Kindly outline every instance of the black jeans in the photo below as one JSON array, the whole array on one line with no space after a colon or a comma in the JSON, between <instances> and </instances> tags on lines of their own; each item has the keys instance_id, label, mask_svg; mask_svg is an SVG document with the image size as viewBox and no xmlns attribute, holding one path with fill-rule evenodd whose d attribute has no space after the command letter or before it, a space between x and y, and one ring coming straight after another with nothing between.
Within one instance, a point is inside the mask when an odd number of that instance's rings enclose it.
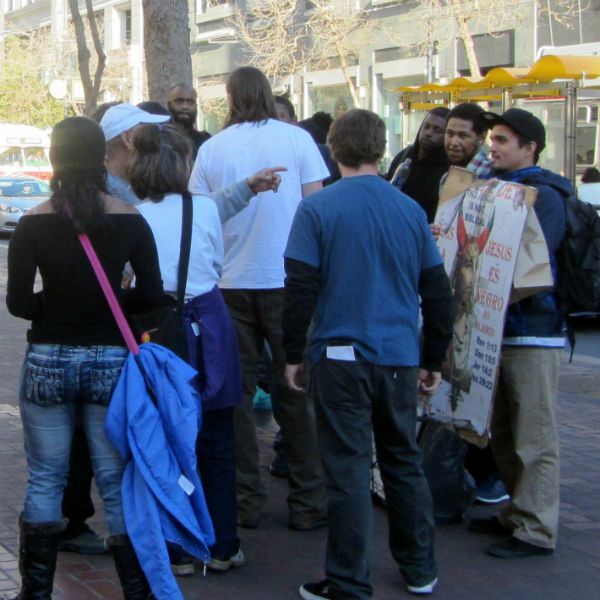
<instances>
[{"instance_id":1,"label":"black jeans","mask_svg":"<svg viewBox=\"0 0 600 600\"><path fill-rule=\"evenodd\" d=\"M196 445L198 469L209 513L214 526L216 542L209 548L212 557L221 559L233 556L239 551L240 541L237 534L237 519L235 477L235 452L233 407L218 410L204 411L202 415L202 424Z\"/></svg>"},{"instance_id":2,"label":"black jeans","mask_svg":"<svg viewBox=\"0 0 600 600\"><path fill-rule=\"evenodd\" d=\"M324 357L312 368L311 393L315 399L319 440L329 495L329 528L325 568L333 598L364 600L372 595L370 579L370 540L372 529L372 503L370 491L370 473L372 458L372 434L375 439L378 460L384 485L389 525L389 545L393 556L406 582L413 585L426 585L436 576L437 568L434 553L434 526L431 495L421 467L421 455L416 440L416 368L378 366L360 359L353 361L330 360Z\"/></svg>"},{"instance_id":3,"label":"black jeans","mask_svg":"<svg viewBox=\"0 0 600 600\"><path fill-rule=\"evenodd\" d=\"M222 293L236 328L244 386L244 405L234 409L234 417L236 452L236 481L239 519L258 518L266 500L264 487L261 476L258 439L254 422L252 401L256 391L257 365L267 340L272 353L272 387L271 392L274 413L283 433L283 449L289 469L289 494L287 499L291 523L304 524L324 515L326 504L326 496L323 473L317 445L312 401L307 395L292 392L284 385L283 376L285 357L282 342L283 289L259 290L239 290L223 289Z\"/></svg>"}]
</instances>

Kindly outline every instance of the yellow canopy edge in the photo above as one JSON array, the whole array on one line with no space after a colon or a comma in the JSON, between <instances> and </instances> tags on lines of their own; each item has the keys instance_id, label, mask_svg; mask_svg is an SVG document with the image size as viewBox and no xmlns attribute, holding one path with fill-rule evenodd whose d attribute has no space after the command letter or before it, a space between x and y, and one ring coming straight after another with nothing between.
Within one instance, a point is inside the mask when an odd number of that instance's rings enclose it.
<instances>
[{"instance_id":1,"label":"yellow canopy edge","mask_svg":"<svg viewBox=\"0 0 600 600\"><path fill-rule=\"evenodd\" d=\"M396 91L405 93L434 92L456 93L462 91L492 88L514 88L522 84L541 83L547 83L557 80L571 80L592 79L600 77L600 56L562 56L546 55L541 58L529 68L505 68L501 67L490 70L484 77L460 77L453 79L447 83L428 83L418 86L400 86Z\"/></svg>"}]
</instances>

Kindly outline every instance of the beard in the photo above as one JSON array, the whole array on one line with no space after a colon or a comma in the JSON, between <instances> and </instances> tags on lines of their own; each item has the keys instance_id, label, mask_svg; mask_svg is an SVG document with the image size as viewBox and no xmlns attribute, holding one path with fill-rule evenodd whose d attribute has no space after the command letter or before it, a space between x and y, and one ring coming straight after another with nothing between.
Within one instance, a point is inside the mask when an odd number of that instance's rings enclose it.
<instances>
[{"instance_id":1,"label":"beard","mask_svg":"<svg viewBox=\"0 0 600 600\"><path fill-rule=\"evenodd\" d=\"M178 111L173 113L173 118L175 122L186 128L193 128L196 122L197 114L197 110L192 113L186 113Z\"/></svg>"}]
</instances>

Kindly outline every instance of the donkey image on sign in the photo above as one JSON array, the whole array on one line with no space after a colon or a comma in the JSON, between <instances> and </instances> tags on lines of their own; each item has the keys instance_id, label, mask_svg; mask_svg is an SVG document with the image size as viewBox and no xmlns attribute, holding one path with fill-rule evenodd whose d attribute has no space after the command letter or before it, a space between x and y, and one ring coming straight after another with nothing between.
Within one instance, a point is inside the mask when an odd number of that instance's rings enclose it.
<instances>
[{"instance_id":1,"label":"donkey image on sign","mask_svg":"<svg viewBox=\"0 0 600 600\"><path fill-rule=\"evenodd\" d=\"M457 237L458 249L450 277L453 294L453 306L455 316L452 341L449 347L445 367L442 372L443 378L451 384L450 397L452 409L455 410L461 398L461 392L469 393L471 382L471 371L469 363L469 353L476 285L479 269L480 257L489 238L493 223L493 212L484 230L474 235L469 235L466 229L463 213L461 208L457 217Z\"/></svg>"}]
</instances>

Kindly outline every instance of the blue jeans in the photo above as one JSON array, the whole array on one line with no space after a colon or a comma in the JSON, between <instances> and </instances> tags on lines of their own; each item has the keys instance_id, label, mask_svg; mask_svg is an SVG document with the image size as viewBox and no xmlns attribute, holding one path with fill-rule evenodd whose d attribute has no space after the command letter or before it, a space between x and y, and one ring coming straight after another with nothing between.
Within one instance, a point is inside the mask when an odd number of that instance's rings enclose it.
<instances>
[{"instance_id":1,"label":"blue jeans","mask_svg":"<svg viewBox=\"0 0 600 600\"><path fill-rule=\"evenodd\" d=\"M373 435L385 490L389 527L389 548L405 581L412 585L426 585L438 574L434 550L434 527L431 495L421 467L421 455L416 440L416 368L380 366L370 363L359 357L356 361L340 361L322 357L312 368L310 392L315 399L319 439L329 494L329 526L325 565L331 598L347 600L365 600L373 595L370 579L370 551L372 528L372 503L370 489Z\"/></svg>"},{"instance_id":2,"label":"blue jeans","mask_svg":"<svg viewBox=\"0 0 600 600\"><path fill-rule=\"evenodd\" d=\"M121 493L121 483L125 464L104 433L104 421L110 399L128 352L126 348L111 346L84 347L64 345L32 344L28 349L23 366L20 393L20 406L29 474L23 519L30 523L54 522L61 519L61 504L68 474L72 436L77 416L80 415L88 442L94 473L99 491L104 503L109 533L113 535L125 533Z\"/></svg>"}]
</instances>

